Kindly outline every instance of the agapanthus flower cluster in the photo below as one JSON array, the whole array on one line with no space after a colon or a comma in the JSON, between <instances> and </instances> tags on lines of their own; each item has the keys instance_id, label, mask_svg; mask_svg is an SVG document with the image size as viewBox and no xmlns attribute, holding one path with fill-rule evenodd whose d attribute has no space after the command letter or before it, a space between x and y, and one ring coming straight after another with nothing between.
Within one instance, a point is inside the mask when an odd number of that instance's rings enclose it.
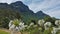
<instances>
[{"instance_id":1,"label":"agapanthus flower cluster","mask_svg":"<svg viewBox=\"0 0 60 34\"><path fill-rule=\"evenodd\" d=\"M45 30L46 30L50 28L52 24L50 23L52 22L47 22L44 24Z\"/></svg>"},{"instance_id":2,"label":"agapanthus flower cluster","mask_svg":"<svg viewBox=\"0 0 60 34\"><path fill-rule=\"evenodd\" d=\"M52 24L51 22L46 22L45 24L45 21L43 19L38 21L38 25L42 27L42 28L46 30L50 28Z\"/></svg>"},{"instance_id":3,"label":"agapanthus flower cluster","mask_svg":"<svg viewBox=\"0 0 60 34\"><path fill-rule=\"evenodd\" d=\"M27 29L28 29L34 25L34 23L32 21L29 25L28 27L27 25Z\"/></svg>"},{"instance_id":4,"label":"agapanthus flower cluster","mask_svg":"<svg viewBox=\"0 0 60 34\"><path fill-rule=\"evenodd\" d=\"M11 22L13 22L12 19L9 23L9 30L13 30L15 27L15 25Z\"/></svg>"},{"instance_id":5,"label":"agapanthus flower cluster","mask_svg":"<svg viewBox=\"0 0 60 34\"><path fill-rule=\"evenodd\" d=\"M43 26L45 21L42 19L43 20L39 20L38 23L39 26Z\"/></svg>"},{"instance_id":6,"label":"agapanthus flower cluster","mask_svg":"<svg viewBox=\"0 0 60 34\"><path fill-rule=\"evenodd\" d=\"M30 22L30 26L34 25L33 21L31 24Z\"/></svg>"},{"instance_id":7,"label":"agapanthus flower cluster","mask_svg":"<svg viewBox=\"0 0 60 34\"><path fill-rule=\"evenodd\" d=\"M15 22L14 24L14 20L11 20L9 23L9 30L19 31L24 29L26 27L22 21L18 22L20 23Z\"/></svg>"},{"instance_id":8,"label":"agapanthus flower cluster","mask_svg":"<svg viewBox=\"0 0 60 34\"><path fill-rule=\"evenodd\" d=\"M60 20L56 20L55 23L56 26L57 24L57 27L53 27L53 29L52 34L56 34L60 29Z\"/></svg>"},{"instance_id":9,"label":"agapanthus flower cluster","mask_svg":"<svg viewBox=\"0 0 60 34\"><path fill-rule=\"evenodd\" d=\"M60 26L60 20L56 20L55 23L59 28Z\"/></svg>"},{"instance_id":10,"label":"agapanthus flower cluster","mask_svg":"<svg viewBox=\"0 0 60 34\"><path fill-rule=\"evenodd\" d=\"M53 27L53 31L51 31L52 34L56 34L58 31L59 29L60 31L60 28L57 28Z\"/></svg>"},{"instance_id":11,"label":"agapanthus flower cluster","mask_svg":"<svg viewBox=\"0 0 60 34\"><path fill-rule=\"evenodd\" d=\"M60 29L60 20L56 20L55 23L55 25L58 27L55 27L51 24L54 24L50 22L46 22L42 19L43 20L39 20L37 25L36 23L35 25L32 21L29 25L24 25L24 22L17 20L13 21L15 20L11 20L9 23L9 30L16 31L20 31L26 29L24 30L28 29L26 30L32 29L32 30L37 27L39 30L40 31L44 31L42 33L46 30L50 30L51 27L53 29L50 31L49 32L53 34L56 34ZM26 27L26 28L25 29L25 27Z\"/></svg>"}]
</instances>

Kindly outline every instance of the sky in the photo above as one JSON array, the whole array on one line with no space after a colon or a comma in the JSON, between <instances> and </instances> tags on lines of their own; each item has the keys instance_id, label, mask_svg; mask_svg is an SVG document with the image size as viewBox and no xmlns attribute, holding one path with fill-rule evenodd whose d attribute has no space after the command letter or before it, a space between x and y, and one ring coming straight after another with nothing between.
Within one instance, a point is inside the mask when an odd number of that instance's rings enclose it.
<instances>
[{"instance_id":1,"label":"sky","mask_svg":"<svg viewBox=\"0 0 60 34\"><path fill-rule=\"evenodd\" d=\"M59 18L60 20L60 0L0 0L0 4L1 2L5 3L9 3L9 4L13 2L20 1L22 1L25 5L29 6L29 10L30 9L36 13L37 12L41 10L45 13L51 16L52 17Z\"/></svg>"}]
</instances>

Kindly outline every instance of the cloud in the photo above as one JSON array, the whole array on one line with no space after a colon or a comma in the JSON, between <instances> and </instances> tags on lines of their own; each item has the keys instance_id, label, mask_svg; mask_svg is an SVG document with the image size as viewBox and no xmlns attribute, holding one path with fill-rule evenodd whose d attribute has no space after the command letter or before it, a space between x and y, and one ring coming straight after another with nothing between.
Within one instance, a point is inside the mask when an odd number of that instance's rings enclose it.
<instances>
[{"instance_id":1,"label":"cloud","mask_svg":"<svg viewBox=\"0 0 60 34\"><path fill-rule=\"evenodd\" d=\"M56 0L43 0L44 1L37 3L35 0L36 3L33 2L29 5L30 9L34 10L35 11L43 10L53 7L58 4L60 3L60 1ZM40 1L41 1L41 0L40 0Z\"/></svg>"},{"instance_id":2,"label":"cloud","mask_svg":"<svg viewBox=\"0 0 60 34\"><path fill-rule=\"evenodd\" d=\"M60 18L60 15L59 14L60 14L60 0L44 0L42 1L40 0L40 2L36 2L37 1L39 0L33 1L29 6L30 9L32 9L35 13L38 11L41 10L45 13L53 17ZM35 2L36 2L36 3Z\"/></svg>"},{"instance_id":3,"label":"cloud","mask_svg":"<svg viewBox=\"0 0 60 34\"><path fill-rule=\"evenodd\" d=\"M57 10L52 10L47 13L48 14L52 17L60 18L60 10L59 9Z\"/></svg>"},{"instance_id":4,"label":"cloud","mask_svg":"<svg viewBox=\"0 0 60 34\"><path fill-rule=\"evenodd\" d=\"M20 1L25 1L23 0L0 0L0 3L8 3L9 4L13 2Z\"/></svg>"}]
</instances>

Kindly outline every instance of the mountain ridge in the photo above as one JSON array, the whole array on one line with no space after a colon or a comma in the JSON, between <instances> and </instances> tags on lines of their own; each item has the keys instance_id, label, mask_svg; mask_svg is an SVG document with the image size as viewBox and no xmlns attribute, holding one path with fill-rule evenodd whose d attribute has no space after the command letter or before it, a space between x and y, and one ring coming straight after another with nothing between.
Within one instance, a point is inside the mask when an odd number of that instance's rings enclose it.
<instances>
[{"instance_id":1,"label":"mountain ridge","mask_svg":"<svg viewBox=\"0 0 60 34\"><path fill-rule=\"evenodd\" d=\"M32 10L31 11L27 5L23 4L23 2L19 1L9 4L5 3L0 3L0 9L4 9L5 10L6 8L6 11L11 9L11 10L15 12L15 11L21 14L19 15L22 15L23 21L26 22L30 20L37 20L42 19L46 16L50 16L46 14L41 11L41 10L36 13L35 14ZM3 12L4 12L4 11L3 10Z\"/></svg>"}]
</instances>

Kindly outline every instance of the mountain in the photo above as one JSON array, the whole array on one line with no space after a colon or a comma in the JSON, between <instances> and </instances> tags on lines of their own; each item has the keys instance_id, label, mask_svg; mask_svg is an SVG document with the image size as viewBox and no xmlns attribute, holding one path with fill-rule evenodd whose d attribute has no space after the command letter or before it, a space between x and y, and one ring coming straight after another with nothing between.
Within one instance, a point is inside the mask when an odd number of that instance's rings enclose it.
<instances>
[{"instance_id":1,"label":"mountain","mask_svg":"<svg viewBox=\"0 0 60 34\"><path fill-rule=\"evenodd\" d=\"M10 4L4 3L0 3L0 16L4 17L2 16L7 17L10 19L14 19L16 18L20 19L18 18L22 17L22 20L27 24L32 21L34 20L37 21L37 20L42 19L46 16L50 16L46 14L41 11L39 11L36 13L35 13L31 10L30 10L28 6L22 3L21 1L18 1ZM1 19L2 19L2 18L1 17Z\"/></svg>"},{"instance_id":2,"label":"mountain","mask_svg":"<svg viewBox=\"0 0 60 34\"><path fill-rule=\"evenodd\" d=\"M42 12L44 11L38 11L38 12L34 14L40 19L45 18L43 17L50 16L44 13Z\"/></svg>"}]
</instances>

